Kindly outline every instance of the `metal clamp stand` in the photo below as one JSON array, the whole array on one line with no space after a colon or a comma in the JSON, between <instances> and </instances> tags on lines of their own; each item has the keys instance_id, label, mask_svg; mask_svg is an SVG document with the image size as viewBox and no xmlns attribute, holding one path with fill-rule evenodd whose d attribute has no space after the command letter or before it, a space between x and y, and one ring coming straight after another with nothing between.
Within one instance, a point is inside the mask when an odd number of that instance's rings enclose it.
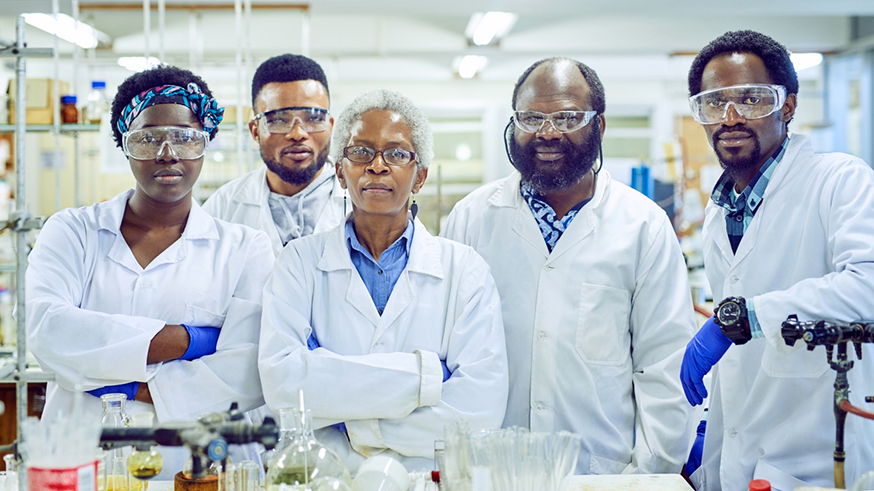
<instances>
[{"instance_id":1,"label":"metal clamp stand","mask_svg":"<svg viewBox=\"0 0 874 491\"><path fill-rule=\"evenodd\" d=\"M862 360L862 343L874 343L874 323L852 323L848 324L823 320L799 322L797 316L792 314L782 324L781 334L786 344L792 347L798 339L807 343L807 348L810 352L818 345L825 345L827 360L831 368L837 372L834 387L834 411L836 423L836 435L834 457L834 472L835 488L845 489L845 477L844 464L845 460L844 441L845 420L848 412L870 419L874 419L874 414L853 406L849 401L849 383L847 373L854 365L854 361L848 360L847 344L852 341L857 359ZM838 353L837 360L834 360L834 349L836 345ZM874 402L874 398L865 397L865 402Z\"/></svg>"},{"instance_id":2,"label":"metal clamp stand","mask_svg":"<svg viewBox=\"0 0 874 491\"><path fill-rule=\"evenodd\" d=\"M17 337L17 366L12 375L16 382L16 399L18 438L21 439L20 428L27 417L28 399L26 368L25 279L27 242L26 237L29 217L26 213L25 190L25 159L26 107L26 57L52 57L55 50L47 48L27 48L24 40L25 34L25 22L23 16L18 16L16 24L16 40L14 44L9 41L0 39L0 57L15 57L16 96L15 131L15 173L16 178L15 197L15 206L17 217L14 221L15 238L17 266L16 273L17 313L18 320ZM19 491L25 491L26 487L25 479L19 479Z\"/></svg>"}]
</instances>

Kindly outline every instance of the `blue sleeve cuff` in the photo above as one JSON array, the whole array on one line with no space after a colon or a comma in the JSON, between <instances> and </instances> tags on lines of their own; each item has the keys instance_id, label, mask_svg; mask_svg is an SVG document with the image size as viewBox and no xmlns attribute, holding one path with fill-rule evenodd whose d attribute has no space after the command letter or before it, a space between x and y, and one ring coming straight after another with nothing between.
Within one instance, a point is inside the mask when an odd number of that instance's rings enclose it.
<instances>
[{"instance_id":1,"label":"blue sleeve cuff","mask_svg":"<svg viewBox=\"0 0 874 491\"><path fill-rule=\"evenodd\" d=\"M764 334L758 321L754 310L753 303L751 300L747 305L748 319L752 338L764 338Z\"/></svg>"}]
</instances>

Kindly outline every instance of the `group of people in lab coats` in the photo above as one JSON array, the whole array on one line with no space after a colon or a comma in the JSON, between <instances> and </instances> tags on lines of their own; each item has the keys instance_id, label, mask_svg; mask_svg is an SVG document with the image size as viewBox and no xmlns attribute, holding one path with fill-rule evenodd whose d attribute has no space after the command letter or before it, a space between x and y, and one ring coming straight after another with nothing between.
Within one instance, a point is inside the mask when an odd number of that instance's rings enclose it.
<instances>
[{"instance_id":1,"label":"group of people in lab coats","mask_svg":"<svg viewBox=\"0 0 874 491\"><path fill-rule=\"evenodd\" d=\"M601 141L607 126L605 91L596 73L583 63L559 57L537 61L521 75L512 92L513 116L504 131L507 156L517 171L470 194L455 206L440 237L432 236L416 218L416 202L434 153L430 127L424 113L400 93L380 89L358 97L333 119L327 78L314 60L289 53L264 61L251 83L254 118L248 125L265 165L220 188L201 208L190 195L223 113L203 80L187 70L163 66L135 74L120 86L112 107L112 129L135 174L137 187L101 204L58 212L47 221L31 254L26 286L28 341L41 366L53 373L43 419L69 409L76 391L86 391L85 404L99 412L101 393L126 393L129 412L154 411L160 421L189 420L236 402L247 412L295 406L303 389L319 439L338 452L353 471L366 457L385 452L414 470L433 466L433 441L442 437L444 425L464 419L473 431L518 425L538 432L572 431L582 436L577 473L679 473L688 459L702 462L689 478L699 490L742 489L753 478L768 478L776 490L803 484L832 486L832 375L822 353L784 346L779 327L790 313L803 319L874 320L874 171L861 160L842 154L813 154L808 139L787 131L797 103L798 82L785 48L763 34L739 30L719 37L698 53L688 77L693 113L702 124L725 171L707 208L704 229L705 264L718 309L737 314L711 317L697 332L684 261L669 218L655 203L613 179L603 165ZM860 418L847 419L847 481L874 467L874 423ZM693 411L708 395L702 379L713 370L708 426L697 456L689 457ZM849 378L858 394L871 388L872 352L868 345ZM232 458L250 458L254 449L242 446Z\"/></svg>"}]
</instances>

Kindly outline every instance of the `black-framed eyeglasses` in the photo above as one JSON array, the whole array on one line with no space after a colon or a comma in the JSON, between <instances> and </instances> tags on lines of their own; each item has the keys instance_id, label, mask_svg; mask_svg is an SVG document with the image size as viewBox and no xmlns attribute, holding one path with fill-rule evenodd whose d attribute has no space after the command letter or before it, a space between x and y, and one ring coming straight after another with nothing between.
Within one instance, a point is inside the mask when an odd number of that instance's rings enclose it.
<instances>
[{"instance_id":1,"label":"black-framed eyeglasses","mask_svg":"<svg viewBox=\"0 0 874 491\"><path fill-rule=\"evenodd\" d=\"M540 131L548 120L558 132L565 133L571 132L579 129L585 126L597 115L597 111L559 111L547 114L536 111L515 111L513 119L517 127L522 130L529 133L536 133Z\"/></svg>"},{"instance_id":2,"label":"black-framed eyeglasses","mask_svg":"<svg viewBox=\"0 0 874 491\"><path fill-rule=\"evenodd\" d=\"M384 162L391 166L405 166L416 160L416 154L415 152L396 147L379 150L363 145L346 146L343 151L344 157L356 164L367 164L371 162L375 159L377 154L381 154Z\"/></svg>"},{"instance_id":3,"label":"black-framed eyeglasses","mask_svg":"<svg viewBox=\"0 0 874 491\"><path fill-rule=\"evenodd\" d=\"M264 122L268 132L285 134L292 130L296 122L300 124L303 130L308 133L321 132L330 128L330 114L328 110L320 108L310 107L294 106L268 111L255 115L255 120L259 120Z\"/></svg>"}]
</instances>

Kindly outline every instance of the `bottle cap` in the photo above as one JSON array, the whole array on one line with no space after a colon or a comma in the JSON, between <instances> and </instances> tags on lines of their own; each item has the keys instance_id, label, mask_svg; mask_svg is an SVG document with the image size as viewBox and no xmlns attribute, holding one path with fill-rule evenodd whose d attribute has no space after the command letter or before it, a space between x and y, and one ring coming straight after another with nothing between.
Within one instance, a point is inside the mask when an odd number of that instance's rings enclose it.
<instances>
[{"instance_id":1,"label":"bottle cap","mask_svg":"<svg viewBox=\"0 0 874 491\"><path fill-rule=\"evenodd\" d=\"M64 104L75 104L77 101L77 97L74 95L63 95L61 98L61 103Z\"/></svg>"},{"instance_id":2,"label":"bottle cap","mask_svg":"<svg viewBox=\"0 0 874 491\"><path fill-rule=\"evenodd\" d=\"M94 89L105 89L106 87L106 82L104 81L96 81L96 80L91 82L91 88Z\"/></svg>"},{"instance_id":3,"label":"bottle cap","mask_svg":"<svg viewBox=\"0 0 874 491\"><path fill-rule=\"evenodd\" d=\"M758 479L750 481L749 486L749 491L771 491L771 486L768 480L761 479Z\"/></svg>"},{"instance_id":4,"label":"bottle cap","mask_svg":"<svg viewBox=\"0 0 874 491\"><path fill-rule=\"evenodd\" d=\"M432 470L431 473L431 478L432 482L439 483L440 483L440 472L436 470Z\"/></svg>"}]
</instances>

